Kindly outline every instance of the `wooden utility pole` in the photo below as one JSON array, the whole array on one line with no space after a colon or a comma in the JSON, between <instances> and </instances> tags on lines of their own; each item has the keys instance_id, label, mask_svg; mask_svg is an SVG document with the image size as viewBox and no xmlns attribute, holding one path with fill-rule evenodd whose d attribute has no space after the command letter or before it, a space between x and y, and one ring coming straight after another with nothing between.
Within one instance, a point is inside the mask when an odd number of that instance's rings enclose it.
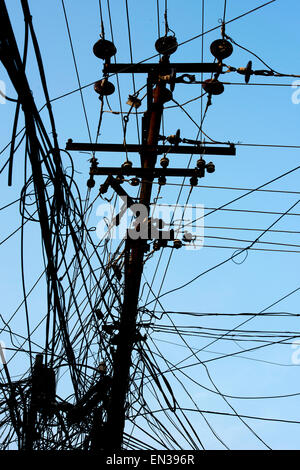
<instances>
[{"instance_id":1,"label":"wooden utility pole","mask_svg":"<svg viewBox=\"0 0 300 470\"><path fill-rule=\"evenodd\" d=\"M130 152L139 152L141 159L141 168L121 165L123 167L101 167L96 164L92 165L90 173L92 180L95 175L109 175L103 186L103 193L111 186L121 197L127 194L111 175L126 176L133 175L141 177L141 186L139 202L147 211L147 216L136 228L144 235L149 229L149 214L153 180L158 177L181 176L199 177L204 176L204 172L198 168L156 168L157 155L162 153L226 155L235 155L235 149L233 145L221 147L199 145L197 141L194 146L172 146L158 145L160 128L164 103L172 98L171 91L165 87L168 82L164 77L167 73L171 76L170 71L185 70L210 73L218 72L218 64L170 64L168 55L164 55L159 64L105 64L104 73L148 73L147 90L147 109L143 116L142 127L142 145L126 144L126 149ZM148 248L147 239L142 236L137 239L131 239L128 233L125 248L124 297L118 327L117 342L116 349L113 355L113 372L110 381L110 392L105 406L107 413L106 423L101 424L101 431L96 433L96 423L92 430L93 438L93 449L120 450L122 447L126 413L129 406L127 400L130 384L130 372L134 345L138 339L136 325L139 295L144 261L144 255ZM77 151L81 150L111 152L124 151L124 145L118 144L88 143L75 143L70 139L65 147L67 151Z\"/></svg>"},{"instance_id":2,"label":"wooden utility pole","mask_svg":"<svg viewBox=\"0 0 300 470\"><path fill-rule=\"evenodd\" d=\"M147 240L140 238L136 240L127 239L126 244L125 267L125 283L124 296L119 328L118 343L114 360L114 371L112 381L111 396L108 410L107 425L107 440L105 444L105 448L120 449L122 445L125 420L126 400L129 385L132 349L134 345L136 333L136 321L140 286L143 269L143 261ZM148 96L148 102L151 107L147 111L143 121L148 123L148 130L147 145L152 147L156 146L158 142L159 132L163 110L163 95L165 88L165 83L159 81L153 91L148 78L148 95L153 92L153 98ZM152 186L152 182L148 180L142 180L140 196L140 203L148 209L150 205ZM155 168L157 157L157 153L154 151L141 151L141 162L142 168L149 169ZM148 225L148 218L143 222Z\"/></svg>"}]
</instances>

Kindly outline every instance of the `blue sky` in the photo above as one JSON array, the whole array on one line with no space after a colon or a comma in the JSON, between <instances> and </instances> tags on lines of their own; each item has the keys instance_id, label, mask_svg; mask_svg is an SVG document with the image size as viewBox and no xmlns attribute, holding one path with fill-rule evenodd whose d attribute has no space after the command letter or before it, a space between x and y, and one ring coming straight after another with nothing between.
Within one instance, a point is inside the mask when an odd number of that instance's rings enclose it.
<instances>
[{"instance_id":1,"label":"blue sky","mask_svg":"<svg viewBox=\"0 0 300 470\"><path fill-rule=\"evenodd\" d=\"M246 312L258 313L299 286L298 265L300 203L291 212L298 214L284 216L272 229L296 233L268 232L259 241L297 245L291 246L257 244L253 247L290 250L298 253L249 250L247 259L239 265L230 260L222 266L200 277L185 288L164 296L161 300L164 309L170 311L236 313ZM296 78L252 76L249 85L227 85L222 95L214 97L203 126L205 133L216 141L253 144L299 145L299 106L292 102L292 85ZM216 208L292 169L299 165L299 149L246 146L237 146L237 157L212 156L217 170L199 181L199 185L219 188L197 187L192 191L189 204L202 204L206 208ZM293 350L290 344L280 344L207 363L208 369L219 390L228 395L254 397L286 395L300 393L299 369L292 361ZM299 199L299 175L296 171L263 189L286 192L256 192L227 207L236 211L219 210L204 218L205 234L204 244L244 248L275 221ZM278 72L285 74L300 74L298 21L300 8L298 0L278 1L227 25L226 33L242 46L254 52ZM51 100L78 88L61 2L30 0L30 7L44 62ZM92 47L100 35L98 1L65 0L81 83L86 86L102 77L102 62L93 55ZM166 293L232 256L234 249L204 247L200 250L179 250L174 252L161 292ZM156 0L128 0L134 62L141 61L155 54L154 43L158 36ZM21 237L17 234L1 247L1 313L7 320L22 299L19 262ZM69 138L79 142L89 142L79 92L52 102L61 149ZM239 414L270 418L300 420L299 395L290 398L256 399L228 399ZM202 2L197 0L168 0L168 22L180 43L201 33ZM264 449L262 442L237 418L213 414L206 416L220 437L233 449ZM247 419L247 423L273 449L300 449L298 425ZM118 62L130 62L125 0L111 0L111 15ZM25 267L28 286L33 284L42 271L39 230L36 223L28 223L25 233ZM168 136L180 128L182 138L196 139L197 126L178 108L164 111L164 134ZM7 188L7 173L2 172L1 207L17 198L24 183L23 169L24 147L20 147L15 157L12 188ZM248 322L243 329L300 332L297 317L261 316ZM223 398L198 386L182 376L189 391L201 410L232 412ZM154 332L150 337L171 362L180 361L189 355L181 338L176 335ZM228 330L236 327L245 317L188 317L173 314L177 324ZM199 359L204 361L262 343L219 340L199 353ZM123 135L120 116L105 112L100 137L101 142L122 143ZM172 60L180 62L201 62L202 43L199 37L179 47ZM98 122L100 101L90 85L82 91L94 140ZM205 0L204 31L216 27L223 14L224 0ZM27 70L30 85L38 107L45 105L33 52L30 48ZM2 148L10 141L15 104L8 102L0 107ZM8 0L7 5L19 46L23 48L24 22L18 0ZM243 67L252 59L254 70L267 69L256 57L234 45L234 53L224 62L233 67ZM189 413L205 448L222 448L199 414ZM77 183L84 196L89 169L89 155L73 152ZM227 0L227 21L265 2L256 0ZM2 212L2 240L20 224L18 204ZM32 325L38 322L45 307L45 289L42 283L30 300ZM201 94L201 85L177 84L174 93L175 100L182 103ZM299 313L299 291L269 310ZM205 387L214 388L203 365L187 369L187 373ZM123 110L128 110L127 97L133 91L131 74L119 77ZM170 251L165 249L152 287L156 293L160 288ZM161 203L174 204L178 195L178 186L167 186L161 189ZM204 36L203 56L206 63L213 60L208 46L221 35L217 30ZM119 165L124 162L124 154L96 155L102 165ZM29 364L25 354L21 360L12 362L11 375L23 374ZM184 407L191 408L191 403L175 379L169 378ZM145 264L145 275L148 280L152 278L160 254L156 254ZM13 327L20 334L26 334L22 307L13 321ZM137 143L136 121L132 115L128 125L127 142ZM196 122L200 121L200 100L190 103L186 108ZM209 338L187 337L190 346L199 349L208 345ZM173 155L170 166L186 168L189 156ZM106 38L111 39L107 3L103 0L103 13ZM0 79L5 81L7 95L15 98L15 92L1 65ZM242 84L244 76L229 72L221 80ZM96 212L100 199L94 205L88 225L93 228L99 221ZM110 100L112 110L121 110L117 91ZM185 185L178 204L185 204L190 188ZM137 88L143 86L146 77L142 74L136 78ZM160 0L160 28L163 32L163 2ZM212 236L248 240L249 242L217 239ZM138 166L140 157L133 154L129 158ZM47 116L44 109L41 114L50 132ZM261 229L257 231L236 230L231 227ZM96 189L103 177L98 177L92 197L96 197ZM7 151L1 154L1 162L5 162L9 155ZM135 190L127 184L125 188L133 196ZM43 331L37 337L43 345ZM0 339L9 344L9 335ZM160 324L170 324L166 318ZM161 340L179 344L174 346ZM245 189L219 189L220 187ZM112 80L116 87L116 76Z\"/></svg>"}]
</instances>

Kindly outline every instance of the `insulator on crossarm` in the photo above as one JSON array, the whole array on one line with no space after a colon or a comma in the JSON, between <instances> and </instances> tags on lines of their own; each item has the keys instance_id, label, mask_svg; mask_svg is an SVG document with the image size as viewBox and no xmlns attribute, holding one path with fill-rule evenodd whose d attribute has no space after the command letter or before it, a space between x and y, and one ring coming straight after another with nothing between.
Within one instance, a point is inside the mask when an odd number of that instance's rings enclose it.
<instances>
[{"instance_id":1,"label":"insulator on crossarm","mask_svg":"<svg viewBox=\"0 0 300 470\"><path fill-rule=\"evenodd\" d=\"M140 184L140 180L137 178L133 178L129 181L132 186L138 186Z\"/></svg>"},{"instance_id":2,"label":"insulator on crossarm","mask_svg":"<svg viewBox=\"0 0 300 470\"><path fill-rule=\"evenodd\" d=\"M91 189L95 186L95 181L93 177L91 176L87 181L87 187Z\"/></svg>"},{"instance_id":3,"label":"insulator on crossarm","mask_svg":"<svg viewBox=\"0 0 300 470\"><path fill-rule=\"evenodd\" d=\"M244 75L245 79L245 83L248 84L251 76L253 74L252 65L252 61L249 61L246 67L241 67L237 69L237 72L243 75Z\"/></svg>"},{"instance_id":4,"label":"insulator on crossarm","mask_svg":"<svg viewBox=\"0 0 300 470\"><path fill-rule=\"evenodd\" d=\"M206 161L203 159L201 158L197 160L197 164L198 174L199 177L204 177L205 173Z\"/></svg>"},{"instance_id":5,"label":"insulator on crossarm","mask_svg":"<svg viewBox=\"0 0 300 470\"><path fill-rule=\"evenodd\" d=\"M124 183L124 179L123 175L117 175L115 179L116 179L116 181L120 184Z\"/></svg>"},{"instance_id":6,"label":"insulator on crossarm","mask_svg":"<svg viewBox=\"0 0 300 470\"><path fill-rule=\"evenodd\" d=\"M167 88L163 88L161 91L161 101L163 104L167 102L172 100L173 96L173 93Z\"/></svg>"},{"instance_id":7,"label":"insulator on crossarm","mask_svg":"<svg viewBox=\"0 0 300 470\"><path fill-rule=\"evenodd\" d=\"M159 176L158 180L158 184L161 186L165 185L167 180L166 181L166 177L164 176Z\"/></svg>"},{"instance_id":8,"label":"insulator on crossarm","mask_svg":"<svg viewBox=\"0 0 300 470\"><path fill-rule=\"evenodd\" d=\"M206 162L204 159L201 158L197 160L197 168L201 170L205 168Z\"/></svg>"},{"instance_id":9,"label":"insulator on crossarm","mask_svg":"<svg viewBox=\"0 0 300 470\"><path fill-rule=\"evenodd\" d=\"M167 168L169 164L169 160L168 158L164 156L165 157L162 157L160 161L160 166L161 164L162 168Z\"/></svg>"},{"instance_id":10,"label":"insulator on crossarm","mask_svg":"<svg viewBox=\"0 0 300 470\"><path fill-rule=\"evenodd\" d=\"M178 249L182 247L182 241L178 239L175 239L173 243L173 247L176 249Z\"/></svg>"},{"instance_id":11,"label":"insulator on crossarm","mask_svg":"<svg viewBox=\"0 0 300 470\"><path fill-rule=\"evenodd\" d=\"M108 96L114 93L115 89L114 85L106 79L103 79L96 82L95 81L94 88L95 92L99 94L101 97L104 96Z\"/></svg>"},{"instance_id":12,"label":"insulator on crossarm","mask_svg":"<svg viewBox=\"0 0 300 470\"><path fill-rule=\"evenodd\" d=\"M117 50L114 44L110 41L104 39L100 39L94 44L93 48L93 52L96 57L102 59L106 61L116 54Z\"/></svg>"},{"instance_id":13,"label":"insulator on crossarm","mask_svg":"<svg viewBox=\"0 0 300 470\"><path fill-rule=\"evenodd\" d=\"M187 243L189 243L193 241L193 235L190 233L186 231L185 230L183 237L183 241Z\"/></svg>"},{"instance_id":14,"label":"insulator on crossarm","mask_svg":"<svg viewBox=\"0 0 300 470\"><path fill-rule=\"evenodd\" d=\"M168 136L166 140L170 143L175 146L176 146L183 140L180 137L180 129L178 129L175 135L172 135Z\"/></svg>"},{"instance_id":15,"label":"insulator on crossarm","mask_svg":"<svg viewBox=\"0 0 300 470\"><path fill-rule=\"evenodd\" d=\"M206 166L206 169L208 173L212 173L215 172L215 166L213 162L209 162Z\"/></svg>"},{"instance_id":16,"label":"insulator on crossarm","mask_svg":"<svg viewBox=\"0 0 300 470\"><path fill-rule=\"evenodd\" d=\"M219 95L223 93L224 91L224 85L216 79L208 79L203 82L202 87L206 93L207 92L210 95Z\"/></svg>"},{"instance_id":17,"label":"insulator on crossarm","mask_svg":"<svg viewBox=\"0 0 300 470\"><path fill-rule=\"evenodd\" d=\"M128 160L126 161L122 164L122 168L125 170L130 170L132 167L132 162Z\"/></svg>"},{"instance_id":18,"label":"insulator on crossarm","mask_svg":"<svg viewBox=\"0 0 300 470\"><path fill-rule=\"evenodd\" d=\"M252 61L249 61L246 67L245 72L245 82L248 83L249 83L250 78L253 72L252 69Z\"/></svg>"},{"instance_id":19,"label":"insulator on crossarm","mask_svg":"<svg viewBox=\"0 0 300 470\"><path fill-rule=\"evenodd\" d=\"M233 47L231 43L228 40L224 39L218 39L213 42L210 47L210 52L211 50L212 55L220 61L224 59L229 57L233 52Z\"/></svg>"},{"instance_id":20,"label":"insulator on crossarm","mask_svg":"<svg viewBox=\"0 0 300 470\"><path fill-rule=\"evenodd\" d=\"M130 106L136 108L134 109L138 109L141 106L142 102L140 99L132 95L129 95L128 99L126 103L127 104Z\"/></svg>"},{"instance_id":21,"label":"insulator on crossarm","mask_svg":"<svg viewBox=\"0 0 300 470\"><path fill-rule=\"evenodd\" d=\"M155 47L158 53L164 55L169 55L173 54L177 50L178 46L177 40L175 36L165 36L158 39L157 40L155 44Z\"/></svg>"},{"instance_id":22,"label":"insulator on crossarm","mask_svg":"<svg viewBox=\"0 0 300 470\"><path fill-rule=\"evenodd\" d=\"M196 176L192 176L190 179L190 185L193 186L197 186L198 182L198 178Z\"/></svg>"},{"instance_id":23,"label":"insulator on crossarm","mask_svg":"<svg viewBox=\"0 0 300 470\"><path fill-rule=\"evenodd\" d=\"M104 194L107 193L108 189L108 184L106 183L104 183L100 185L99 192L100 194Z\"/></svg>"}]
</instances>

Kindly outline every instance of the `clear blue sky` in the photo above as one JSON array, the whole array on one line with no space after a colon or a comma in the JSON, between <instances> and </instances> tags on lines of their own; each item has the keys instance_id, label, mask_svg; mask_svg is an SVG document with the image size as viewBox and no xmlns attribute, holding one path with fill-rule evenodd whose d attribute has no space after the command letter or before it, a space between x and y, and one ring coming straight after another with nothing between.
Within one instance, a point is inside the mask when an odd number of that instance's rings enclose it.
<instances>
[{"instance_id":1,"label":"clear blue sky","mask_svg":"<svg viewBox=\"0 0 300 470\"><path fill-rule=\"evenodd\" d=\"M260 251L250 250L244 263L238 265L231 261L200 277L185 288L164 296L161 300L163 308L170 311L234 313L258 313L299 286L299 204L291 212L298 214L284 216L272 229L294 233L268 232L259 240L276 244L256 244L253 248L297 251L293 252ZM203 126L205 133L216 141L255 144L299 145L299 121L300 105L293 104L291 85L296 78L252 76L249 85L226 85L223 95L214 97ZM268 397L300 393L299 368L292 361L293 350L290 344L278 344L210 362L182 370L206 388L213 389L207 370L221 393L237 397ZM292 169L299 165L299 149L246 146L237 146L237 157L212 156L217 171L199 181L199 185L242 189L195 188L189 200L190 204L203 204L207 214L210 208L216 208ZM228 25L225 32L242 46L254 52L279 73L300 75L299 35L299 1L277 1ZM205 218L205 244L245 248L250 242L212 238L223 237L252 241L273 223L299 199L299 177L299 170L263 188L287 192L256 192L227 207L236 211L217 211ZM50 97L55 98L78 88L61 1L30 0L30 7L46 70ZM87 85L102 77L102 62L93 55L92 48L100 34L98 1L65 0L81 83ZM231 256L235 249L205 247L200 250L179 250L174 252L161 292L166 292L181 285ZM155 54L154 43L158 36L156 0L128 0L134 62L141 61ZM20 237L18 233L1 246L0 276L1 314L8 320L22 299L20 271ZM52 103L60 145L63 149L68 138L81 142L89 142L80 96L77 92ZM300 395L292 397L265 399L227 399L240 415L300 421ZM168 21L179 43L202 33L202 2L197 0L168 0ZM207 419L230 449L264 449L262 442L236 417L208 414ZM299 425L248 419L247 423L272 449L300 449ZM125 0L111 0L111 17L118 62L130 62ZM31 286L42 271L38 224L28 223L25 234L25 265L27 284ZM254 331L300 332L298 317L263 316L249 321L242 329ZM222 397L199 386L178 373L200 409L234 413ZM239 316L188 317L173 314L176 324L230 330L247 318ZM179 335L154 332L151 337L158 348L172 362L179 362L190 354ZM180 127L182 137L196 139L197 126L178 108L164 111L164 135L171 135ZM12 188L7 188L7 172L2 173L1 207L18 198L24 179L23 170L24 146L15 156ZM263 344L255 342L235 342L220 339L197 356L203 361ZM123 135L120 116L106 112L104 116L100 138L102 142L122 143ZM201 62L201 37L181 46L171 59L175 62ZM190 417L205 448L214 449L223 448L199 414L189 413ZM93 140L96 134L100 103L91 85L83 93ZM38 109L45 104L33 52L30 48L27 70L29 81ZM205 0L204 31L216 27L223 14L224 0ZM0 105L1 133L1 147L9 143L14 113L14 103ZM7 5L19 45L23 49L24 21L18 0L8 0ZM224 62L232 67L243 67L252 59L254 71L267 68L248 52L234 45L234 54ZM226 21L232 19L251 9L263 4L262 0L227 0ZM84 196L89 169L88 155L76 152L73 156L77 182ZM1 240L10 234L21 222L17 204L2 212ZM37 324L45 308L45 289L42 284L29 300L32 325ZM201 94L201 85L177 84L174 93L175 100L182 103ZM299 291L269 310L273 312L287 312L299 314ZM130 74L119 78L123 110L128 110L127 97L133 90ZM172 204L178 197L178 186L167 186L160 191L161 203ZM204 36L203 60L210 63L213 59L208 46L221 35L217 30ZM158 293L171 250L165 250L154 283L154 291ZM26 336L24 312L21 308L12 323L14 331ZM193 408L193 404L176 381L169 377L183 407ZM102 165L120 165L124 160L124 155L97 155ZM192 336L185 338L192 347L199 349L211 343L207 337ZM23 374L28 364L25 354L19 362L12 362L11 375ZM136 123L133 114L128 125L127 142L137 143ZM190 103L186 108L196 122L200 122L200 100ZM156 254L146 264L145 275L150 281L160 254ZM173 155L170 166L186 168L189 157ZM106 3L102 1L106 38L112 39ZM7 96L16 97L2 65L0 79L5 81ZM242 83L243 76L229 72L221 80ZM121 110L117 91L110 100L111 109ZM93 228L100 219L96 217L97 200L88 223ZM190 188L185 186L178 203L185 204ZM160 0L160 28L163 32L163 1ZM137 89L145 83L145 75L136 78ZM41 113L50 132L50 127L45 110ZM9 336L4 334L0 339L11 345ZM9 155L7 150L0 157L3 164ZM138 166L138 156L133 154L129 158ZM257 231L238 230L231 227L261 229ZM133 195L135 190L128 185L124 188ZM43 330L37 337L43 345ZM102 180L100 176L91 198ZM174 342L181 346L175 346L160 340ZM170 324L166 318L160 324ZM116 77L111 79L117 88Z\"/></svg>"}]
</instances>

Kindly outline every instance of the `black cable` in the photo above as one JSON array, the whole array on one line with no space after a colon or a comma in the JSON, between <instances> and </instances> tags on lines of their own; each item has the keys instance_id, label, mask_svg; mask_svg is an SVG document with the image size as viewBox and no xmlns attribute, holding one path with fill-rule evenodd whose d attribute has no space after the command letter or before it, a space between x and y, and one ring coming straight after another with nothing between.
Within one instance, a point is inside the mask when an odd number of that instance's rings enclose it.
<instances>
[{"instance_id":1,"label":"black cable","mask_svg":"<svg viewBox=\"0 0 300 470\"><path fill-rule=\"evenodd\" d=\"M90 127L88 119L87 112L85 104L83 95L82 90L84 87L81 86L81 83L78 68L76 59L74 49L73 43L71 35L69 23L65 7L64 0L61 0L65 20L67 29L68 36L74 64L77 80L79 88L78 89L80 93L82 105L83 110L86 124L89 138L90 142L92 142Z\"/></svg>"}]
</instances>

